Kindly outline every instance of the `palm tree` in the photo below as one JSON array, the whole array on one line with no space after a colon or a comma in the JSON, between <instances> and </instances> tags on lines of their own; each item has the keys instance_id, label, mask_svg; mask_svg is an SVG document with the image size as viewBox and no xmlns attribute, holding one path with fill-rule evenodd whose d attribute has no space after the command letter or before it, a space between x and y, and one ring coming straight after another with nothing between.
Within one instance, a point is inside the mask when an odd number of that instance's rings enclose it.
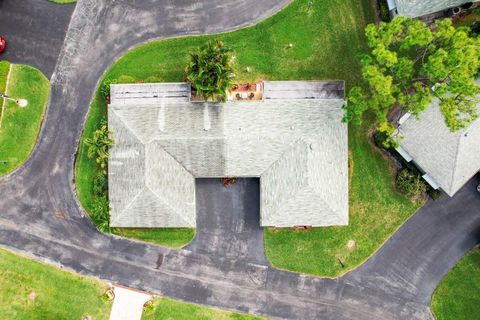
<instances>
[{"instance_id":1,"label":"palm tree","mask_svg":"<svg viewBox=\"0 0 480 320\"><path fill-rule=\"evenodd\" d=\"M190 53L190 61L186 68L187 79L195 90L199 96L203 97L206 101L210 98L219 101L225 101L227 97L227 90L232 86L233 72L233 65L232 50L224 46L224 42L217 40L209 40L205 45Z\"/></svg>"},{"instance_id":2,"label":"palm tree","mask_svg":"<svg viewBox=\"0 0 480 320\"><path fill-rule=\"evenodd\" d=\"M108 149L114 142L111 136L111 131L108 129L106 120L101 120L100 128L95 131L92 138L88 138L83 141L88 147L88 157L91 158L96 157L96 161L103 170L106 166L108 161L109 154Z\"/></svg>"}]
</instances>

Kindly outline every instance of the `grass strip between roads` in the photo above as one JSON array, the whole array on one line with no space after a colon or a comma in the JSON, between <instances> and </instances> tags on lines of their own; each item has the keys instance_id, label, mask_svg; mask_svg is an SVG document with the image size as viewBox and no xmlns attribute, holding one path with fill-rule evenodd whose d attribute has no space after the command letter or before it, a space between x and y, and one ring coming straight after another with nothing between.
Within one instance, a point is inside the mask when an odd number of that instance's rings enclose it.
<instances>
[{"instance_id":1,"label":"grass strip between roads","mask_svg":"<svg viewBox=\"0 0 480 320\"><path fill-rule=\"evenodd\" d=\"M154 300L154 310L150 311L145 311L142 320L164 320L168 319L197 320L255 320L266 319L253 316L225 311L193 304L185 303L162 297L160 297Z\"/></svg>"},{"instance_id":2,"label":"grass strip between roads","mask_svg":"<svg viewBox=\"0 0 480 320\"><path fill-rule=\"evenodd\" d=\"M360 67L357 56L366 50L364 27L374 20L371 0L328 0L320 1L296 0L291 5L272 17L252 27L229 33L213 36L197 36L171 39L144 44L129 52L114 64L106 73L106 78L117 79L121 76L133 77L138 81L182 82L189 51L205 43L207 39L216 38L222 40L235 51L237 81L254 81L262 79L277 80L344 79L349 88L360 81ZM267 257L274 267L322 276L338 276L360 264L372 254L417 210L419 205L400 195L395 189L393 182L394 173L385 157L370 143L369 130L372 121L367 118L362 126L349 126L350 176L350 220L348 226L340 227L316 228L305 231L286 229L266 229L265 234L265 247ZM88 212L92 197L91 182L95 166L94 160L86 158L86 149L81 145L77 163L77 187L81 201ZM83 137L90 137L102 117L106 116L106 105L98 91L90 108ZM354 240L354 247L346 247L349 240ZM191 240L185 236L185 243ZM153 232L168 232L162 230Z\"/></svg>"},{"instance_id":3,"label":"grass strip between roads","mask_svg":"<svg viewBox=\"0 0 480 320\"><path fill-rule=\"evenodd\" d=\"M59 4L67 4L76 2L76 0L50 0L48 1L53 2Z\"/></svg>"},{"instance_id":4,"label":"grass strip between roads","mask_svg":"<svg viewBox=\"0 0 480 320\"><path fill-rule=\"evenodd\" d=\"M461 260L457 264L445 277L434 292L431 303L431 309L437 320L468 320L479 319L480 293L480 249L476 248L470 252Z\"/></svg>"},{"instance_id":5,"label":"grass strip between roads","mask_svg":"<svg viewBox=\"0 0 480 320\"><path fill-rule=\"evenodd\" d=\"M5 101L3 111L2 121L0 129L0 176L9 173L19 167L23 162L27 160L35 145L48 101L50 86L49 80L38 70L30 66L22 65L12 64L10 70L8 85L5 91L9 96L16 99L21 98L28 100L28 105L24 108L19 107L14 101ZM0 89L4 88L5 79L9 76L4 72L5 66L8 62L2 61L0 64Z\"/></svg>"}]
</instances>

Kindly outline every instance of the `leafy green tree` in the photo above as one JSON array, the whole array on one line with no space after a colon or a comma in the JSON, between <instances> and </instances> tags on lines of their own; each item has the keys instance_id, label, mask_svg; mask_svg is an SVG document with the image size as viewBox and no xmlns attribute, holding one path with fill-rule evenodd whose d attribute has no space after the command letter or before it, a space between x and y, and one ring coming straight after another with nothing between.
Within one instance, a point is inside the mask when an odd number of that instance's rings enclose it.
<instances>
[{"instance_id":1,"label":"leafy green tree","mask_svg":"<svg viewBox=\"0 0 480 320\"><path fill-rule=\"evenodd\" d=\"M222 41L216 40L211 40L198 49L190 53L190 61L186 68L187 80L191 83L197 94L207 100L210 98L221 101L225 101L227 97L227 90L232 86L233 72L233 67L232 50L226 47Z\"/></svg>"},{"instance_id":2,"label":"leafy green tree","mask_svg":"<svg viewBox=\"0 0 480 320\"><path fill-rule=\"evenodd\" d=\"M105 169L107 165L109 155L108 148L113 145L114 141L111 136L112 132L108 129L106 120L102 120L100 124L100 128L95 131L92 138L88 138L83 141L88 147L88 157L91 158L95 157L96 161L100 168Z\"/></svg>"},{"instance_id":3,"label":"leafy green tree","mask_svg":"<svg viewBox=\"0 0 480 320\"><path fill-rule=\"evenodd\" d=\"M363 86L354 87L349 91L344 120L359 123L365 111L372 110L384 128L388 128L387 119L388 112L395 106L418 116L423 111L437 98L440 102L440 109L447 125L452 132L465 127L478 117L476 105L480 88L475 81L479 69L480 43L479 38L471 36L468 28L455 28L450 19L439 20L430 28L419 20L402 17L397 17L389 23L372 24L367 26L365 31L370 52L361 58Z\"/></svg>"}]
</instances>

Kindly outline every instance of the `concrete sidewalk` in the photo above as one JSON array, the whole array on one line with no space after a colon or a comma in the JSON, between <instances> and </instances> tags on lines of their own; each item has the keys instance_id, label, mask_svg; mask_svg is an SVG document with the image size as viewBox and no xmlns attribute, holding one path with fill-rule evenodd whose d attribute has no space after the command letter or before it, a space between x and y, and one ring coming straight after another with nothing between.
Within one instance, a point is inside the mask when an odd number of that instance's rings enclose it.
<instances>
[{"instance_id":1,"label":"concrete sidewalk","mask_svg":"<svg viewBox=\"0 0 480 320\"><path fill-rule=\"evenodd\" d=\"M118 286L114 286L113 290L115 296L110 316L110 320L141 320L143 309L144 304L152 298L152 295L145 293L140 291Z\"/></svg>"}]
</instances>

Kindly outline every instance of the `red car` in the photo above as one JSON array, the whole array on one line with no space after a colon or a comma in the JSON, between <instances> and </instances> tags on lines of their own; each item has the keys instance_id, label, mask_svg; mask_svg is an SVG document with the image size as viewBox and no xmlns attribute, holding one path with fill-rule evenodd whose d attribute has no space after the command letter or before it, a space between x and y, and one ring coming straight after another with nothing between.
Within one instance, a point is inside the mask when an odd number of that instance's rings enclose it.
<instances>
[{"instance_id":1,"label":"red car","mask_svg":"<svg viewBox=\"0 0 480 320\"><path fill-rule=\"evenodd\" d=\"M4 52L4 51L6 47L6 41L4 37L2 36L0 36L0 53Z\"/></svg>"}]
</instances>

